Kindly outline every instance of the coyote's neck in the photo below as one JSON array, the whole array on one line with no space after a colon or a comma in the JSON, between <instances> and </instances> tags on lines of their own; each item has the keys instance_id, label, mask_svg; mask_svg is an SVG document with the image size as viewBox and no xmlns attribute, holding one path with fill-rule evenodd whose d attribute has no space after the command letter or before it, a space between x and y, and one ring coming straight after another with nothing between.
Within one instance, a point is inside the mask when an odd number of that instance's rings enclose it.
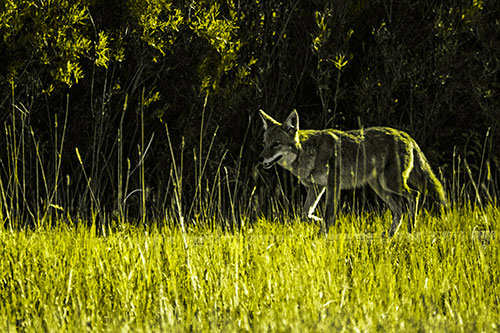
<instances>
[{"instance_id":1,"label":"coyote's neck","mask_svg":"<svg viewBox=\"0 0 500 333\"><path fill-rule=\"evenodd\" d=\"M289 154L288 158L282 159L279 163L282 167L286 169L299 178L300 182L307 183L313 169L314 169L315 157L308 154L299 148L294 154Z\"/></svg>"}]
</instances>

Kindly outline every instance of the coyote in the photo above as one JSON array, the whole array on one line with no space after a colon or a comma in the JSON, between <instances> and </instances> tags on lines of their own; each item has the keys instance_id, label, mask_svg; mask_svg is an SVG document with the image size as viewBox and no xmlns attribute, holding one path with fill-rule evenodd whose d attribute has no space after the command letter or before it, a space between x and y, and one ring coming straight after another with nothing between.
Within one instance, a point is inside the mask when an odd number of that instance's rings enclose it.
<instances>
[{"instance_id":1,"label":"coyote","mask_svg":"<svg viewBox=\"0 0 500 333\"><path fill-rule=\"evenodd\" d=\"M313 213L326 188L326 205L324 216L323 230L327 233L329 226L335 222L339 198L341 189L353 189L368 184L388 206L394 218L387 234L391 237L397 232L401 223L403 214L406 210L409 212L408 229L411 233L415 222L416 210L420 196L428 190L444 205L446 205L445 193L442 185L430 168L426 158L416 142L405 132L387 127L371 127L357 130L345 131L331 129L317 130L300 130L297 111L293 110L282 125L260 109L260 114L264 124L264 148L258 160L267 170L277 163L294 174L308 190L302 215L318 221L323 221ZM321 190L318 195L316 188Z\"/></svg>"}]
</instances>

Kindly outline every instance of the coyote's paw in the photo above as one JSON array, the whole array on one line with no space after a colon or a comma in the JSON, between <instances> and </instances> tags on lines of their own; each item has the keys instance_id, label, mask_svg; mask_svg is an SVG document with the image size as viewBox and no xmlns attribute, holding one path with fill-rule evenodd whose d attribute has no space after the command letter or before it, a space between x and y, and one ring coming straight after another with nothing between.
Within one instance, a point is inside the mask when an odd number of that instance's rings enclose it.
<instances>
[{"instance_id":1,"label":"coyote's paw","mask_svg":"<svg viewBox=\"0 0 500 333\"><path fill-rule=\"evenodd\" d=\"M322 222L323 220L322 218L317 216L313 214L307 214L306 217L307 218L312 220L316 222Z\"/></svg>"},{"instance_id":2,"label":"coyote's paw","mask_svg":"<svg viewBox=\"0 0 500 333\"><path fill-rule=\"evenodd\" d=\"M322 218L315 215L311 213L307 213L305 212L301 214L301 218L304 220L306 220L310 219L316 222L320 222L324 220Z\"/></svg>"},{"instance_id":3,"label":"coyote's paw","mask_svg":"<svg viewBox=\"0 0 500 333\"><path fill-rule=\"evenodd\" d=\"M381 238L384 239L389 239L393 238L393 237L395 234L397 230L396 231L390 230L386 231L383 231L381 235Z\"/></svg>"}]
</instances>

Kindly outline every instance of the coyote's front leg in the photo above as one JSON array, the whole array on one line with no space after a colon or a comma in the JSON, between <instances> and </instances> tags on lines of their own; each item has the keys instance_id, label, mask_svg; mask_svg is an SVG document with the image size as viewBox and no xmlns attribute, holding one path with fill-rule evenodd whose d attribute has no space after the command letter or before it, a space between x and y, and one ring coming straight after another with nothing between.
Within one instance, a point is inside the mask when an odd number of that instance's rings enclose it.
<instances>
[{"instance_id":1,"label":"coyote's front leg","mask_svg":"<svg viewBox=\"0 0 500 333\"><path fill-rule=\"evenodd\" d=\"M314 212L318 203L322 196L325 191L324 187L318 195L315 187L312 183L311 185L307 186L307 196L304 205L302 213L302 217L305 219L309 218L315 221L322 221L322 219L314 214Z\"/></svg>"}]
</instances>

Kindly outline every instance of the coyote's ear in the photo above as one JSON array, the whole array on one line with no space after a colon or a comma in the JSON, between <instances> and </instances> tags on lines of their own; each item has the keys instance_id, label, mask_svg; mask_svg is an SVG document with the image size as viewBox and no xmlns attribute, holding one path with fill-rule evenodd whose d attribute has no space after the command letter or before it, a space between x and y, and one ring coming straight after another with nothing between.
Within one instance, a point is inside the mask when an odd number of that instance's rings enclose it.
<instances>
[{"instance_id":1,"label":"coyote's ear","mask_svg":"<svg viewBox=\"0 0 500 333\"><path fill-rule=\"evenodd\" d=\"M297 111L294 109L290 114L285 121L283 125L287 131L292 131L294 132L298 130L299 128L299 119Z\"/></svg>"},{"instance_id":2,"label":"coyote's ear","mask_svg":"<svg viewBox=\"0 0 500 333\"><path fill-rule=\"evenodd\" d=\"M261 118L263 121L264 130L267 130L270 126L274 125L281 126L281 124L270 116L265 113L261 108L259 111Z\"/></svg>"}]
</instances>

